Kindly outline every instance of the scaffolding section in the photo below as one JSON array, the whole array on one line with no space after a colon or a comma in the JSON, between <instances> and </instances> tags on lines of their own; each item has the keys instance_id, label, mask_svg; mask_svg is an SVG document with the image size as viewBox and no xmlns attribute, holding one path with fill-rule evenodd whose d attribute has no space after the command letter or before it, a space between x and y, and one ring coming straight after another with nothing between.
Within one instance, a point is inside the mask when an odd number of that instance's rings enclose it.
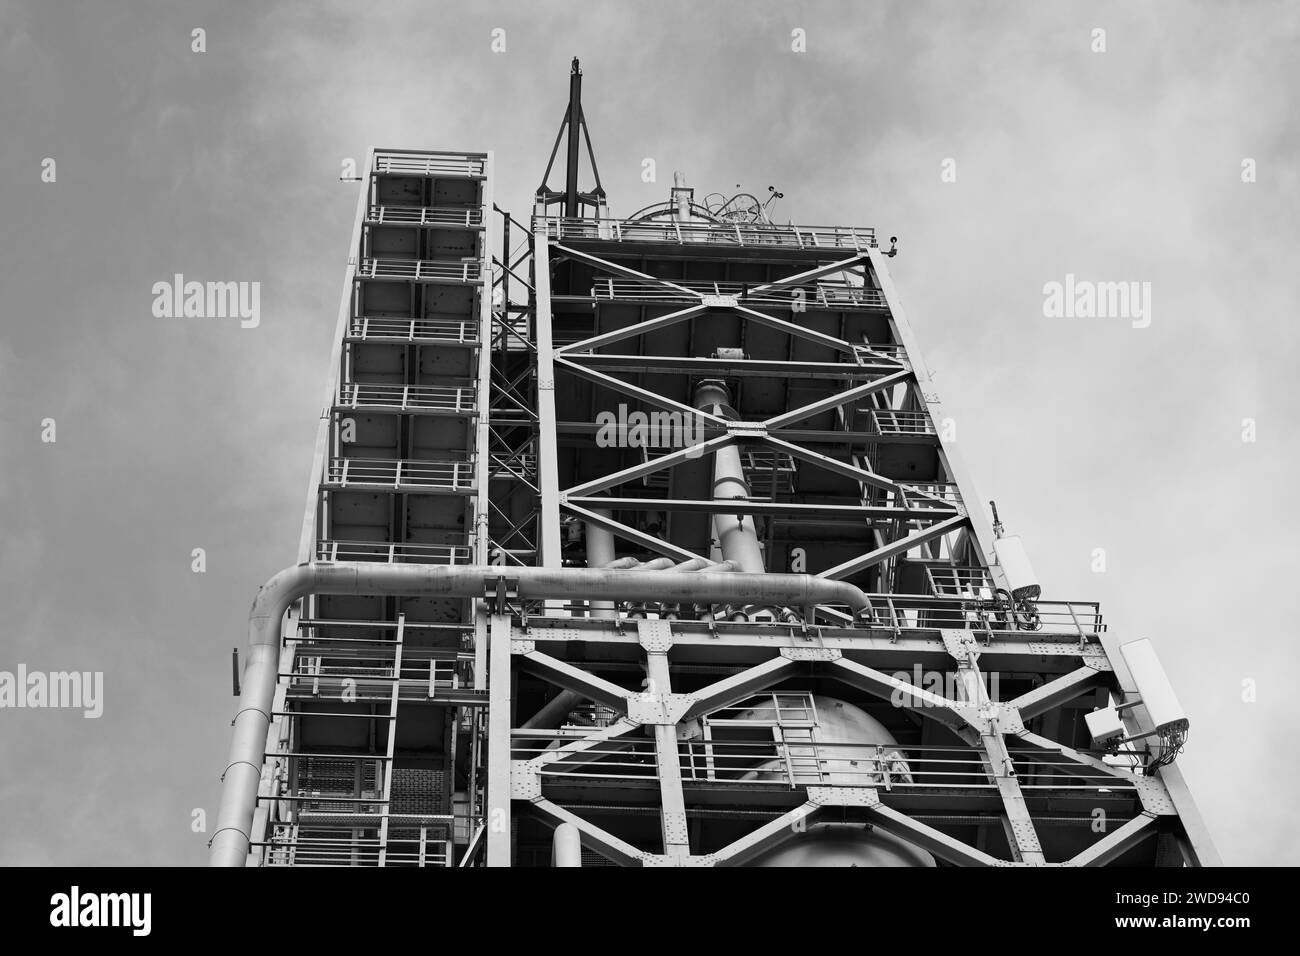
<instances>
[{"instance_id":1,"label":"scaffolding section","mask_svg":"<svg viewBox=\"0 0 1300 956\"><path fill-rule=\"evenodd\" d=\"M486 561L487 546L476 518L487 506L480 429L488 394L484 343L491 340L490 155L377 150L369 160L336 345L336 381L323 417L300 561L456 566ZM473 600L313 594L288 614L251 858L267 866L454 866L464 864L484 821L480 784L486 691L483 661L476 660Z\"/></svg>"}]
</instances>

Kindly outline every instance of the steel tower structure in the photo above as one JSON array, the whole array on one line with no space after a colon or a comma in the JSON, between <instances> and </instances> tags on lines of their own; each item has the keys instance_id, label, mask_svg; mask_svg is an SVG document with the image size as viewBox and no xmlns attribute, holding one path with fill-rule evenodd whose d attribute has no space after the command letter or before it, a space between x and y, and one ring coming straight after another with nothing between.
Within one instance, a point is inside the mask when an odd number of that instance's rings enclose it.
<instances>
[{"instance_id":1,"label":"steel tower structure","mask_svg":"<svg viewBox=\"0 0 1300 956\"><path fill-rule=\"evenodd\" d=\"M699 201L679 177L667 201L622 220L610 215L603 189L578 190L581 136L595 174L576 59L555 158L565 146L565 189L542 186L527 224L494 205L493 154L374 150L362 189L297 566L271 579L255 601L213 863L274 865L1202 865L1218 861L1173 759L1185 732L1148 660L1107 630L1096 603L1040 599L1020 547L987 519L953 443L882 249L872 228L777 225L754 197Z\"/></svg>"}]
</instances>

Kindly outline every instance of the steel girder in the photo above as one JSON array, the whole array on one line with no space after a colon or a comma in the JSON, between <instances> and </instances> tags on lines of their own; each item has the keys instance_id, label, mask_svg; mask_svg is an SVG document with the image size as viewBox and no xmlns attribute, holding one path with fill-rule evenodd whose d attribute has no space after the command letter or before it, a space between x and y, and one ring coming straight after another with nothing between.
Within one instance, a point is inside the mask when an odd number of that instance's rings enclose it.
<instances>
[{"instance_id":1,"label":"steel girder","mask_svg":"<svg viewBox=\"0 0 1300 956\"><path fill-rule=\"evenodd\" d=\"M962 673L968 697L958 700L938 695L848 657L846 651L803 640L768 649L770 657L686 694L672 691L669 657L684 638L671 621L605 621L578 634L562 619L510 626L508 640L516 668L543 675L557 686L598 698L621 712L617 722L578 738L569 738L536 757L511 761L512 795L555 823L567 822L579 827L585 845L624 865L740 866L779 844L830 807L859 809L862 820L956 865L1049 865L1037 844L1032 812L1020 788L1008 743L1026 743L1074 763L1081 773L1106 774L1115 790L1129 788L1140 809L1133 818L1099 835L1092 846L1054 865L1102 866L1156 833L1161 819L1176 818L1171 796L1159 777L1142 778L1027 731L1022 706L1037 716L1068 701L1075 693L1114 676L1093 643L1061 642L1063 675L1005 704L990 700L978 678L978 658L1024 653L1023 641L1007 640L985 646L965 631L948 631L914 640L910 646L856 638L872 645L863 651L887 666L915 659L920 650L945 653ZM740 702L809 668L880 697L896 699L901 707L969 737L997 788L1015 859L1001 860L903 811L879 787L795 786L806 798L723 849L694 854L684 822L694 791L681 780L677 728L688 721ZM597 767L647 728L653 731L658 774L651 786L658 788L665 853L635 847L547 796L548 782ZM539 644L600 643L617 629L642 652L648 690L629 691L537 649ZM506 623L502 621L496 640L507 642Z\"/></svg>"},{"instance_id":2,"label":"steel girder","mask_svg":"<svg viewBox=\"0 0 1300 956\"><path fill-rule=\"evenodd\" d=\"M494 619L492 643L510 641L509 663L493 658L495 669L529 674L612 707L618 718L608 727L559 744L538 759L510 761L510 793L547 821L577 826L585 845L624 865L741 865L783 841L794 826L817 819L828 807L851 807L865 821L957 865L1045 865L1035 832L1036 798L1028 798L1017 778L1015 748L1028 747L1086 772L1106 776L1137 795L1139 813L1060 865L1103 865L1182 817L1174 801L1189 802L1176 772L1134 782L1131 773L1026 729L1025 722L1048 714L1079 696L1114 686L1116 677L1096 633L985 634L981 644L966 630L823 627L810 621L785 626L732 625L720 622L592 621L550 611L509 628ZM867 364L847 365L844 390L756 422L731 422L613 374L635 368L690 375L771 373L777 363L656 358L599 351L724 309L766 328L850 356L862 347L722 297L713 297L554 240L539 227L532 238L538 254L531 311L535 319L538 391L554 391L556 374L571 374L661 410L699 416L705 428L703 442L562 489L556 479L555 413L538 400L540 540L556 541L562 511L604 528L635 546L680 561L699 555L612 518L610 510L643 508L706 510L715 503L606 496L621 485L666 472L731 440L744 439L892 496L896 504L843 507L844 512L892 523L894 537L878 537L874 547L821 573L844 578L950 535L970 543L998 584L1002 583L991 551L992 533L982 512L946 498L802 445L805 436L826 434L794 427L811 418L900 387L915 395L932 422L943 420L941 407L878 249L754 287L757 292L862 267L886 299L889 328L905 356L871 353ZM996 798L1014 860L1000 860L897 807L908 801L874 788L807 787L806 798L737 841L711 853L693 853L685 822L689 807L710 796L680 777L678 727L811 669L878 696L898 696L904 709L959 733L978 754ZM546 795L558 770L598 766L608 753L627 752L647 729L653 738L663 854L637 848ZM686 297L682 308L556 347L552 344L548 258L551 253ZM1005 704L991 701L979 682L979 657L1047 674L1043 684ZM968 697L948 699L888 674L890 665L941 659L956 667ZM642 664L649 690L634 693L556 654L586 656L584 648ZM691 693L673 692L674 665L701 660L731 664L732 673ZM970 479L953 445L937 434L925 438L936 445L944 474L967 493ZM1197 818L1176 832L1192 859L1214 859ZM740 502L736 513L777 513L781 503ZM509 738L496 721L490 749L509 753ZM955 794L953 805L988 806L987 799ZM504 765L498 755L491 772L500 776Z\"/></svg>"}]
</instances>

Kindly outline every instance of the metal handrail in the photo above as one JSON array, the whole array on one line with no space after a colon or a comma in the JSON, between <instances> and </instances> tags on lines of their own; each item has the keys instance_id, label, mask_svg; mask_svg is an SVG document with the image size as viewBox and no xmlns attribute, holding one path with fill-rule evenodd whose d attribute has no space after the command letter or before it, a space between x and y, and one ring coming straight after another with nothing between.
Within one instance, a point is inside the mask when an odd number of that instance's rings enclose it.
<instances>
[{"instance_id":1,"label":"metal handrail","mask_svg":"<svg viewBox=\"0 0 1300 956\"><path fill-rule=\"evenodd\" d=\"M791 741L752 739L728 740L693 738L677 743L683 782L752 784L759 781L794 787L828 782L840 786L882 786L933 790L956 789L996 789L998 784L980 762L978 752L956 745L907 745L890 742L803 740ZM537 770L546 780L615 779L641 779L657 775L653 742L623 738L621 742L594 742L583 748L581 764L566 765L563 760L538 764ZM1025 790L1126 791L1137 786L1122 775L1105 772L1075 761L1054 759L1051 753L1016 750L1015 769ZM512 747L513 758L527 760L548 753L548 746L515 743ZM514 732L523 741L530 733L522 729ZM1030 782L1048 777L1055 778L1050 782Z\"/></svg>"},{"instance_id":2,"label":"metal handrail","mask_svg":"<svg viewBox=\"0 0 1300 956\"><path fill-rule=\"evenodd\" d=\"M357 277L361 279L388 279L410 281L442 281L479 282L482 272L482 261L476 258L461 261L405 259L366 257L357 263Z\"/></svg>"},{"instance_id":3,"label":"metal handrail","mask_svg":"<svg viewBox=\"0 0 1300 956\"><path fill-rule=\"evenodd\" d=\"M917 410L873 409L869 410L869 420L872 433L883 435L932 435L937 433L928 412Z\"/></svg>"},{"instance_id":4,"label":"metal handrail","mask_svg":"<svg viewBox=\"0 0 1300 956\"><path fill-rule=\"evenodd\" d=\"M416 173L426 176L471 177L482 177L485 172L485 161L483 157L457 153L443 153L416 151L387 150L375 152L372 171L377 174Z\"/></svg>"},{"instance_id":5,"label":"metal handrail","mask_svg":"<svg viewBox=\"0 0 1300 956\"><path fill-rule=\"evenodd\" d=\"M1036 601L1033 605L1042 626L1032 631L1018 629L1013 621L993 620L978 597L915 595L884 592L865 594L873 609L870 616L859 618L858 626L901 631L932 631L940 629L974 630L982 634L994 632L1004 639L1019 637L1029 641L1060 635L1095 637L1108 630L1097 602L1061 601ZM620 606L615 611L621 619L632 616L659 619L662 611L651 607ZM676 607L676 621L688 623L697 620L697 614L687 604ZM547 618L540 601L524 602L530 617ZM818 606L839 612L848 619L848 606L822 602ZM577 602L560 605L571 611L585 611L585 603ZM733 626L726 621L714 620L711 626L721 631Z\"/></svg>"},{"instance_id":6,"label":"metal handrail","mask_svg":"<svg viewBox=\"0 0 1300 956\"><path fill-rule=\"evenodd\" d=\"M599 277L592 284L591 299L614 299L663 302L689 301L701 295L734 297L745 303L789 305L801 297L804 304L832 308L880 308L887 304L880 290L868 289L846 283L822 282L795 285L725 282L675 281L676 289L660 284L652 284L640 281Z\"/></svg>"},{"instance_id":7,"label":"metal handrail","mask_svg":"<svg viewBox=\"0 0 1300 956\"><path fill-rule=\"evenodd\" d=\"M481 207L434 207L403 205L372 204L367 208L366 224L431 225L458 226L468 228L477 228L483 225L483 211Z\"/></svg>"},{"instance_id":8,"label":"metal handrail","mask_svg":"<svg viewBox=\"0 0 1300 956\"><path fill-rule=\"evenodd\" d=\"M343 541L324 539L317 544L317 561L363 561L367 560L435 564L469 564L472 558L472 548L468 546L439 544L421 544L369 541Z\"/></svg>"},{"instance_id":9,"label":"metal handrail","mask_svg":"<svg viewBox=\"0 0 1300 956\"><path fill-rule=\"evenodd\" d=\"M471 461L436 461L404 459L342 458L331 458L322 485L345 488L349 485L375 485L389 487L403 486L447 490L471 490L473 483L473 470Z\"/></svg>"},{"instance_id":10,"label":"metal handrail","mask_svg":"<svg viewBox=\"0 0 1300 956\"><path fill-rule=\"evenodd\" d=\"M454 412L474 412L476 390L469 386L428 386L381 383L345 382L340 384L340 394L336 407L355 408L370 406L391 407L414 410L436 410Z\"/></svg>"},{"instance_id":11,"label":"metal handrail","mask_svg":"<svg viewBox=\"0 0 1300 956\"><path fill-rule=\"evenodd\" d=\"M348 337L366 340L375 339L412 341L427 340L473 344L477 342L478 323L472 320L373 316L356 316L350 320Z\"/></svg>"},{"instance_id":12,"label":"metal handrail","mask_svg":"<svg viewBox=\"0 0 1300 956\"><path fill-rule=\"evenodd\" d=\"M794 225L679 222L672 220L600 220L537 215L534 219L534 232L540 225L551 239L596 239L619 242L664 242L676 244L694 243L733 246L774 246L807 249L853 249L860 252L877 246L874 227L800 226Z\"/></svg>"}]
</instances>

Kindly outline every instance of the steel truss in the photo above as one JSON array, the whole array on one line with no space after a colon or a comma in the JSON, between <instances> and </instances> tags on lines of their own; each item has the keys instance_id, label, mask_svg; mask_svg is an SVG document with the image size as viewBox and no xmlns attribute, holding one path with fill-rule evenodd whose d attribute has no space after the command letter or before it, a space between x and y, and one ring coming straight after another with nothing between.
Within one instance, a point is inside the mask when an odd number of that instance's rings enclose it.
<instances>
[{"instance_id":1,"label":"steel truss","mask_svg":"<svg viewBox=\"0 0 1300 956\"><path fill-rule=\"evenodd\" d=\"M577 521L607 530L637 560L707 561L720 555L667 530L646 531L645 515L714 514L716 500L675 494L675 473L730 443L853 484L852 500L799 501L795 495L754 492L724 510L806 528L810 519L858 528L842 557L808 571L868 588L875 617L855 627L842 608L819 607L796 622L734 623L724 620L660 620L629 604L612 620L595 620L580 606L521 606L480 626L499 660L491 684L492 708L514 712L489 731L490 808L507 822L488 835L488 864L520 863L519 809L529 821L576 826L597 861L629 865L742 865L817 819L855 820L895 835L958 865L1103 865L1117 860L1199 864L1218 860L1175 768L1148 777L1079 746L1080 705L1134 693L1095 604L1041 601L1042 630L1024 633L992 622L959 593L923 589L903 579L912 564L930 564L1001 584L985 514L964 504L971 483L954 445L942 435L943 413L878 247L780 245L766 281L679 280L698 260L751 261L744 239L720 249L668 229L650 240L637 224L537 217L533 223L528 348L536 363L538 564L562 569L568 562L563 529ZM894 707L975 762L954 774L954 757L912 746L908 782L870 766L856 786L816 785L797 772L757 785L695 772L705 745L685 735L691 722L765 692L834 682ZM595 435L597 402L614 398L651 414L697 416L700 438L693 446L644 448L640 461L595 468L583 452ZM705 378L785 381L789 399L773 414L721 416L691 405L688 384ZM786 337L787 355L699 354L698 331L721 317ZM528 683L532 700L585 699L604 713L598 727L532 730L518 690ZM876 466L880 444L932 448L937 466L921 480L905 480ZM919 669L956 675L958 694L932 693L896 676ZM1017 677L1012 700L990 700L980 666ZM725 841L708 833L710 818L729 815L761 823ZM554 399L584 385L594 397L585 417L562 412ZM847 313L874 315L880 332L854 341L845 335ZM647 343L671 330L686 331L687 348L667 355ZM648 812L658 816L657 834L626 823ZM777 744L771 754L786 760L807 745ZM595 314L577 335L571 318L579 308ZM840 329L827 330L826 313L840 314ZM816 235L816 230L791 227L787 235ZM769 553L767 570L784 570Z\"/></svg>"},{"instance_id":2,"label":"steel truss","mask_svg":"<svg viewBox=\"0 0 1300 956\"><path fill-rule=\"evenodd\" d=\"M337 377L325 404L299 561L449 564L501 569L473 598L321 593L292 606L285 622L248 860L269 865L548 865L552 827L577 828L586 864L732 866L749 864L821 820L880 829L951 865L1212 864L1218 860L1176 765L1145 775L1137 749L1113 758L1089 751L1081 714L1111 699L1133 700L1137 690L1095 603L1040 600L1035 631L981 598L1005 583L992 551L993 532L977 500L872 229L625 221L537 215L528 226L492 204L492 154L376 152L361 202L336 343ZM696 604L672 592L655 601L520 597L511 569L598 566L657 569L805 573L864 591L866 609L831 603L794 607ZM831 691L878 716L898 742L852 762L835 750L864 742L814 739L816 698ZM757 545L744 568L725 555L718 530L734 520ZM689 442L637 434L634 413L648 422L691 422ZM726 494L713 462L735 461ZM1146 718L1140 705L1124 712L1132 734ZM770 700L773 719L755 720L753 700ZM603 417L624 405L611 442Z\"/></svg>"}]
</instances>

